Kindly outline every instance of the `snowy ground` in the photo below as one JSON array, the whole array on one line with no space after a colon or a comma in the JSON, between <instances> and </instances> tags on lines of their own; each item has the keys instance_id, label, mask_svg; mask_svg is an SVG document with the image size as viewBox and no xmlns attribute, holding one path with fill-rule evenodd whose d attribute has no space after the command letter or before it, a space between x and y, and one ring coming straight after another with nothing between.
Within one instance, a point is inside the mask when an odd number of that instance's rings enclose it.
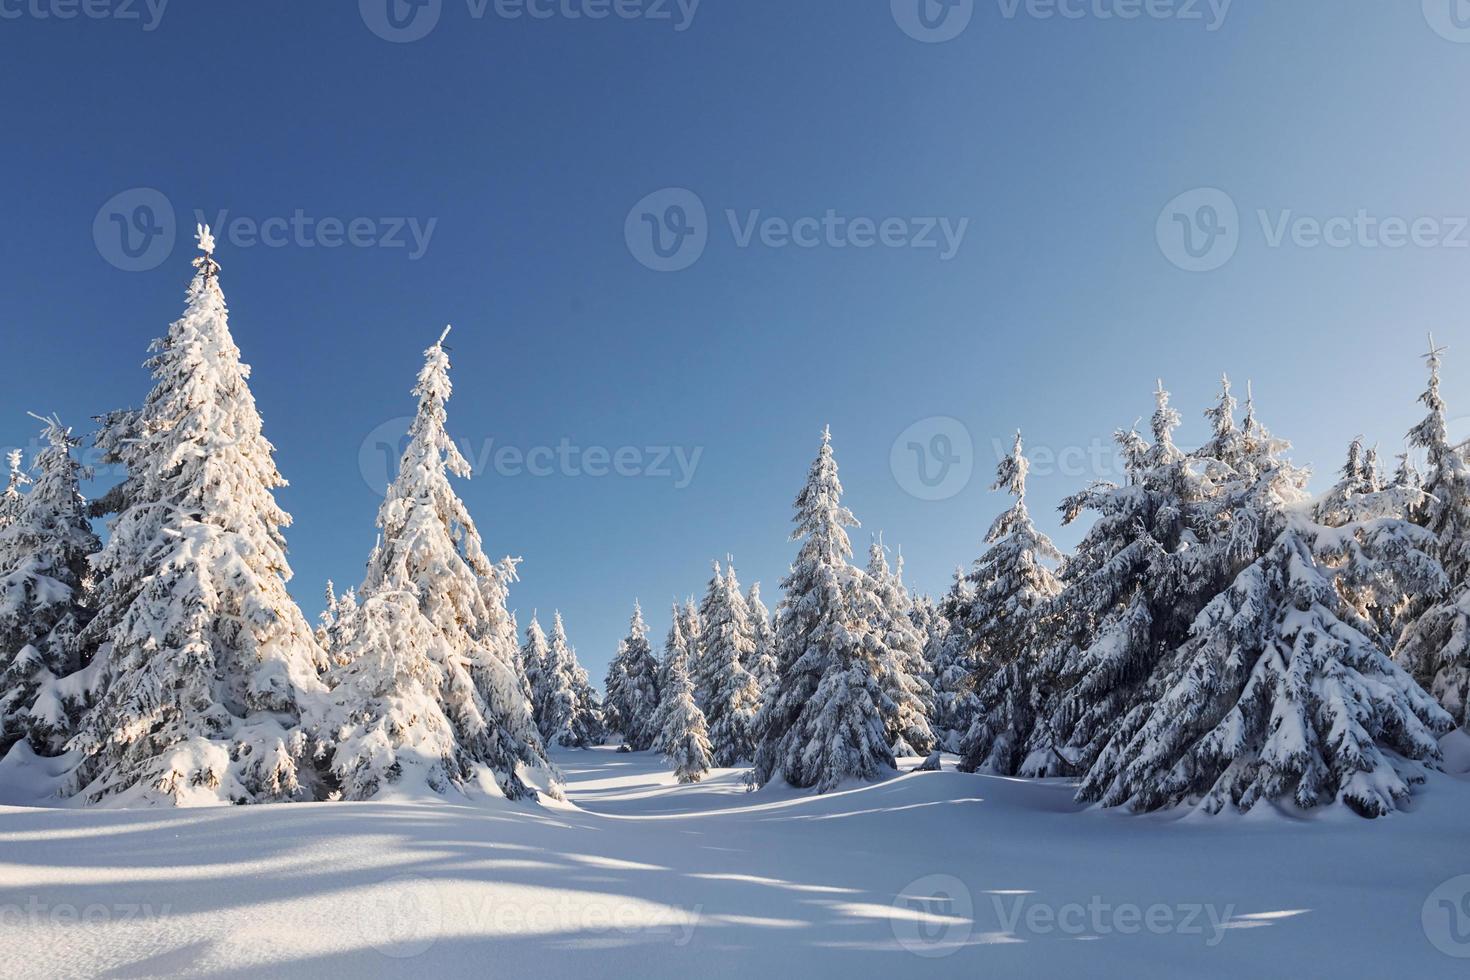
<instances>
[{"instance_id":1,"label":"snowy ground","mask_svg":"<svg viewBox=\"0 0 1470 980\"><path fill-rule=\"evenodd\" d=\"M336 804L173 811L91 811L0 807L0 970L6 977L151 976L415 976L666 977L833 975L846 977L1383 975L1464 977L1470 954L1470 877L1470 827L1470 780L1437 775L1413 811L1374 823L1343 815L1301 821L1277 814L1221 819L1144 817L1076 810L1068 787L945 772L913 775L824 797L769 791L746 795L732 770L694 787L677 787L652 757L599 750L559 756L571 788L565 807Z\"/></svg>"}]
</instances>

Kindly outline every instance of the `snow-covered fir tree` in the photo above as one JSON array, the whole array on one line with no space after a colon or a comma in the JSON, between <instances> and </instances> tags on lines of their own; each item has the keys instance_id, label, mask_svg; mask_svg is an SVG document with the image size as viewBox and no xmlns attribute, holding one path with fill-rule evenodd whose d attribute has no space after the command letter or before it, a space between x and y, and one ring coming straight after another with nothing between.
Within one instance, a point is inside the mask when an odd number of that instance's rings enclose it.
<instances>
[{"instance_id":1,"label":"snow-covered fir tree","mask_svg":"<svg viewBox=\"0 0 1470 980\"><path fill-rule=\"evenodd\" d=\"M332 706L321 726L329 740L320 750L347 794L357 799L399 782L408 767L429 764L421 782L438 793L467 783L482 766L507 798L518 799L549 783L549 769L525 694L513 634L506 634L505 583L514 578L514 561L493 565L485 556L477 528L449 481L450 475L467 478L471 469L446 432L446 405L452 393L444 336L428 349L412 393L419 401L398 473L388 489L378 514L380 536L368 566L353 622L336 624L343 644L334 651ZM445 730L452 732L452 749L442 741Z\"/></svg>"},{"instance_id":2,"label":"snow-covered fir tree","mask_svg":"<svg viewBox=\"0 0 1470 980\"><path fill-rule=\"evenodd\" d=\"M775 652L776 635L769 610L761 599L760 583L756 582L751 587L746 598L747 613L751 627L753 650L750 667L761 693L762 705L774 689L777 673L777 664Z\"/></svg>"},{"instance_id":3,"label":"snow-covered fir tree","mask_svg":"<svg viewBox=\"0 0 1470 980\"><path fill-rule=\"evenodd\" d=\"M994 521L985 539L988 547L967 577L976 600L968 607L972 618L950 625L972 643L972 660L984 668L973 680L980 707L962 745L962 770L971 771L982 769L1012 776L1021 770L1039 711L1050 695L1038 671L1036 638L1041 618L1061 588L1053 569L1063 558L1049 538L1035 527L1026 505L1026 482L1030 467L1018 432L1011 453L1000 462L992 489L1014 495L1017 502Z\"/></svg>"},{"instance_id":4,"label":"snow-covered fir tree","mask_svg":"<svg viewBox=\"0 0 1470 980\"><path fill-rule=\"evenodd\" d=\"M54 755L63 745L78 705L69 703L55 683L82 667L79 634L89 619L90 557L100 549L78 483L89 475L71 452L81 443L55 417L43 420L45 445L34 462L34 483L0 533L0 756L22 737L28 737L33 750Z\"/></svg>"},{"instance_id":5,"label":"snow-covered fir tree","mask_svg":"<svg viewBox=\"0 0 1470 980\"><path fill-rule=\"evenodd\" d=\"M950 588L928 622L929 636L925 651L933 692L933 709L930 717L931 725L942 748L958 753L964 736L978 715L981 706L974 682L982 667L975 657L976 648L962 624L978 618L974 587L963 570L956 569Z\"/></svg>"},{"instance_id":6,"label":"snow-covered fir tree","mask_svg":"<svg viewBox=\"0 0 1470 980\"><path fill-rule=\"evenodd\" d=\"M887 741L894 756L928 756L937 742L928 720L932 707L932 691L924 675L927 669L923 656L924 639L912 622L909 595L899 575L891 571L881 539L875 539L871 545L865 579L854 578L854 587L866 593L857 597L856 611L862 616L864 606L872 644L868 655L876 666L883 699L880 705Z\"/></svg>"},{"instance_id":7,"label":"snow-covered fir tree","mask_svg":"<svg viewBox=\"0 0 1470 980\"><path fill-rule=\"evenodd\" d=\"M1421 400L1429 412L1409 433L1409 444L1425 454L1428 471L1423 483L1424 497L1415 517L1436 536L1438 557L1447 577L1447 590L1428 601L1414 604L1417 616L1405 629L1395 657L1441 704L1460 727L1470 730L1470 468L1460 447L1450 445L1440 377L1443 349L1435 346L1431 337L1427 359L1431 378ZM1395 484L1409 483L1412 478L1401 474L1413 466L1407 459Z\"/></svg>"},{"instance_id":8,"label":"snow-covered fir tree","mask_svg":"<svg viewBox=\"0 0 1470 980\"><path fill-rule=\"evenodd\" d=\"M1406 592L1437 588L1443 576L1430 554L1433 536L1397 517L1359 516L1332 527L1321 524L1303 489L1305 475L1275 453L1277 445L1257 442L1254 457L1220 493L1237 547L1252 549L1256 557L1201 611L1184 643L1170 654L1148 686L1149 697L1128 715L1082 784L1079 798L1144 810L1197 801L1210 813L1232 806L1245 811L1264 801L1287 800L1304 809L1339 801L1370 817L1392 812L1409 796L1410 784L1422 778L1420 762L1438 760L1437 735L1451 726L1447 715L1390 657L1383 636L1345 597L1376 588L1381 606Z\"/></svg>"},{"instance_id":9,"label":"snow-covered fir tree","mask_svg":"<svg viewBox=\"0 0 1470 980\"><path fill-rule=\"evenodd\" d=\"M760 784L779 778L796 787L817 787L822 793L849 779L873 780L894 768L880 707L884 699L873 664L866 655L868 628L853 612L850 595L854 577L863 574L849 564L851 548L846 529L858 522L841 502L842 490L828 430L795 505L793 540L802 541L795 563L783 584L784 595L778 611L777 638L778 680L774 696L763 707L757 719L758 746L753 777Z\"/></svg>"},{"instance_id":10,"label":"snow-covered fir tree","mask_svg":"<svg viewBox=\"0 0 1470 980\"><path fill-rule=\"evenodd\" d=\"M632 751L645 751L652 747L658 733L654 727L660 699L658 679L659 666L647 638L647 626L636 602L627 637L620 642L617 653L609 667L606 681L604 703L604 720L609 728L620 733Z\"/></svg>"},{"instance_id":11,"label":"snow-covered fir tree","mask_svg":"<svg viewBox=\"0 0 1470 980\"><path fill-rule=\"evenodd\" d=\"M708 723L710 741L716 766L730 767L753 757L752 732L755 717L760 708L761 691L756 679L749 669L755 655L754 638L744 599L732 564L726 572L715 561L713 575L699 613L702 624L700 653L692 673L699 703Z\"/></svg>"},{"instance_id":12,"label":"snow-covered fir tree","mask_svg":"<svg viewBox=\"0 0 1470 980\"><path fill-rule=\"evenodd\" d=\"M569 643L562 618L558 610L554 616L553 628L546 657L545 700L542 733L548 744L554 743L567 747L585 748L599 743L604 735L601 708L586 671L577 660L575 652Z\"/></svg>"},{"instance_id":13,"label":"snow-covered fir tree","mask_svg":"<svg viewBox=\"0 0 1470 980\"><path fill-rule=\"evenodd\" d=\"M664 702L659 711L660 728L656 741L665 759L673 768L677 781L687 784L700 781L713 764L705 717L695 702L693 685L688 674L685 656L681 652L671 658ZM671 630L680 630L677 617Z\"/></svg>"},{"instance_id":14,"label":"snow-covered fir tree","mask_svg":"<svg viewBox=\"0 0 1470 980\"><path fill-rule=\"evenodd\" d=\"M24 471L24 451L18 448L7 451L8 478L6 488L0 495L0 531L12 522L19 513L23 500L23 489L29 482L29 478Z\"/></svg>"},{"instance_id":15,"label":"snow-covered fir tree","mask_svg":"<svg viewBox=\"0 0 1470 980\"><path fill-rule=\"evenodd\" d=\"M105 501L122 508L111 521L108 542L95 561L98 613L83 632L83 644L95 653L89 669L62 696L95 697L68 746L78 751L67 789L87 802L156 803L270 802L308 798L314 795L305 738L299 727L304 703L320 696L325 656L285 585L290 576L282 530L291 522L271 493L286 483L277 470L230 330L211 236L202 226L197 272L188 289L186 310L154 348L148 364L156 383L140 411L113 413L99 441L108 457L127 464L127 478Z\"/></svg>"},{"instance_id":16,"label":"snow-covered fir tree","mask_svg":"<svg viewBox=\"0 0 1470 980\"><path fill-rule=\"evenodd\" d=\"M520 649L522 669L526 677L531 700L534 721L544 741L547 729L546 711L550 698L551 665L549 643L537 616L534 612L524 632L524 641Z\"/></svg>"},{"instance_id":17,"label":"snow-covered fir tree","mask_svg":"<svg viewBox=\"0 0 1470 980\"><path fill-rule=\"evenodd\" d=\"M687 676L689 672L690 656L690 645L685 632L686 608L676 601L671 608L671 624L665 639L664 650L658 666L657 683L660 694L660 702L654 718L655 742L652 749L663 751L662 733L667 726L667 712L672 704L668 696L676 667L681 667Z\"/></svg>"}]
</instances>

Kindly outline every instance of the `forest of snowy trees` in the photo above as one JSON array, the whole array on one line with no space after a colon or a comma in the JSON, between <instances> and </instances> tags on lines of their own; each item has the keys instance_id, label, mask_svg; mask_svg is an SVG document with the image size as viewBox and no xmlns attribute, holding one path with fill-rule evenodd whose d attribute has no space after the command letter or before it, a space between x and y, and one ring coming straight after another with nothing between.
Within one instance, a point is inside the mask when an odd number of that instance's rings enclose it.
<instances>
[{"instance_id":1,"label":"forest of snowy trees","mask_svg":"<svg viewBox=\"0 0 1470 980\"><path fill-rule=\"evenodd\" d=\"M1303 809L1340 803L1368 817L1398 810L1440 758L1440 739L1470 722L1470 461L1447 434L1441 350L1430 346L1423 420L1407 434L1411 451L1391 473L1357 440L1332 488L1317 496L1248 397L1240 405L1228 379L1205 414L1211 437L1193 452L1174 444L1182 419L1160 382L1148 431L1118 431L1126 478L1083 488L1060 504L1065 523L1086 522L1079 546L1066 555L1031 521L1023 437L999 464L993 488L1011 502L990 528L981 553L939 600L913 593L880 537L856 563L831 432L825 430L794 506L791 564L772 613L756 585L743 588L731 557L715 562L701 598L674 604L659 652L638 604L598 694L576 656L560 612L520 627L509 603L519 559L494 560L451 480L471 474L449 433L450 360L444 336L426 350L411 393L418 403L399 470L384 498L362 583L340 593L328 583L326 610L313 628L291 597L277 469L232 335L211 236L203 226L184 313L151 348L152 388L139 407L103 414L92 443L127 476L96 502L82 499L81 438L55 417L39 418L44 447L30 461L13 452L0 508L0 754L52 760L70 801L96 805L255 803L483 792L518 800L560 793L548 750L611 744L662 754L679 782L697 782L713 768L746 768L751 787L777 782L827 792L851 780L879 780L908 759L933 769L950 752L964 771L1074 781L1079 800L1140 811L1189 805L1211 813L1268 803Z\"/></svg>"}]
</instances>

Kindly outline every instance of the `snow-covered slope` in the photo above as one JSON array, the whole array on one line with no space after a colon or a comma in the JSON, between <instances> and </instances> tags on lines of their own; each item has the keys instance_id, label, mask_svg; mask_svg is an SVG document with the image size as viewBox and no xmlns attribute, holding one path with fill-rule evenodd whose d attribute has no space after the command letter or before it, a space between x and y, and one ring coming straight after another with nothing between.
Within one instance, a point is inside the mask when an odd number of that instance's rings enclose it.
<instances>
[{"instance_id":1,"label":"snow-covered slope","mask_svg":"<svg viewBox=\"0 0 1470 980\"><path fill-rule=\"evenodd\" d=\"M650 754L562 752L570 802L540 807L499 801L478 806L361 803L134 811L0 808L0 960L8 977L243 975L262 970L274 976L752 976L831 975L847 977L1387 975L1460 976L1466 964L1440 950L1470 954L1470 908L1455 933L1440 902L1460 895L1439 885L1470 870L1470 781L1436 775L1411 811L1371 822L1343 813L1301 820L1277 813L1238 817L1140 817L1076 809L1069 785L940 772L850 788L820 797L770 789L747 795L735 770L716 770L707 782L679 787Z\"/></svg>"}]
</instances>

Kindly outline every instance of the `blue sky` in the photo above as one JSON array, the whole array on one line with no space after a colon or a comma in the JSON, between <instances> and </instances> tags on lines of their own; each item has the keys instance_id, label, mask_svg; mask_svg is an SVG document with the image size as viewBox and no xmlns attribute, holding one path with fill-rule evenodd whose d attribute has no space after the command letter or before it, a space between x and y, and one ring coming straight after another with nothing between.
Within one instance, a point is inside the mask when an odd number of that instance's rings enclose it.
<instances>
[{"instance_id":1,"label":"blue sky","mask_svg":"<svg viewBox=\"0 0 1470 980\"><path fill-rule=\"evenodd\" d=\"M0 446L31 442L29 411L57 412L74 425L146 394L145 347L180 312L196 209L214 220L233 325L288 488L293 591L312 615L325 578L355 583L374 536L375 492L423 350L451 322L456 388L449 423L483 471L461 488L493 553L525 557L515 608L562 609L581 658L599 680L638 596L661 640L671 599L704 589L711 559L733 553L744 583L762 579L769 602L792 554L789 508L828 423L865 550L870 531L903 548L913 584L939 593L1005 501L986 491L997 454L1019 425L1039 454L1031 510L1065 544L1053 505L1092 478L1110 476L1109 433L1151 412L1154 380L1163 376L1187 422L1179 441L1196 441L1221 371L1254 383L1262 417L1325 476L1359 432L1394 454L1418 411L1426 330L1451 347L1445 389L1453 411L1468 415L1470 207L1463 101L1470 64L1470 12L1453 20L1450 0L1268 3L987 0L927 12L941 43L924 42L917 0L706 0L691 4L445 0L387 18L387 2L197 4L92 0L0 0L0 78L4 83L0 257Z\"/></svg>"}]
</instances>

